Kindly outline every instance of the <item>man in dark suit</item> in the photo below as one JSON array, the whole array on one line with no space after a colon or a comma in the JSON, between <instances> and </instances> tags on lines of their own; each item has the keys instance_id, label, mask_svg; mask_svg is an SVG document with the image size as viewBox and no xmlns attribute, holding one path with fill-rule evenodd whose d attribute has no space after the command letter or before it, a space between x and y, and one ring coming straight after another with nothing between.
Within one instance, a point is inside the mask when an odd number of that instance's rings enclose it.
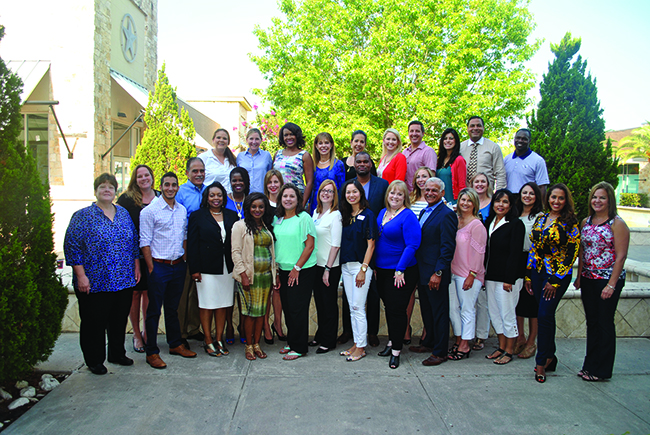
<instances>
[{"instance_id":1,"label":"man in dark suit","mask_svg":"<svg viewBox=\"0 0 650 435\"><path fill-rule=\"evenodd\" d=\"M382 209L385 208L384 200L386 191L388 187L388 181L371 174L372 162L370 155L367 152L363 151L356 154L354 166L357 174L356 180L363 186L366 197L370 204L369 209L377 216ZM367 299L367 307L366 311L368 327L368 342L371 346L375 347L379 345L379 340L377 336L379 328L380 312L380 299L378 293L375 279L373 278L371 282ZM348 341L352 336L352 332L349 306L344 293L342 301L342 314L343 332L337 341L342 344ZM340 201L344 199L344 192L340 192L341 197Z\"/></svg>"},{"instance_id":2,"label":"man in dark suit","mask_svg":"<svg viewBox=\"0 0 650 435\"><path fill-rule=\"evenodd\" d=\"M427 208L422 211L419 218L422 234L422 241L420 247L416 253L420 276L419 289L419 298L422 317L427 334L423 343L419 346L411 346L408 350L420 353L431 352L431 356L423 361L423 365L428 366L438 365L447 360L449 333L449 296L448 289L451 279L450 265L454 255L456 243L455 239L458 226L458 220L456 214L446 206L442 200L445 192L444 182L440 178L432 177L425 184L424 197L428 204Z\"/></svg>"}]
</instances>

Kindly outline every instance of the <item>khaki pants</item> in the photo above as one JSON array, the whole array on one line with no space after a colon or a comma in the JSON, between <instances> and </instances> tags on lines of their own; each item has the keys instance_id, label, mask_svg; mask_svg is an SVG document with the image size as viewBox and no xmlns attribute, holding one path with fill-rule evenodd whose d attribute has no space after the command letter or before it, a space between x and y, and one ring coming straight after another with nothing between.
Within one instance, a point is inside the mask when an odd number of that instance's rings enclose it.
<instances>
[{"instance_id":1,"label":"khaki pants","mask_svg":"<svg viewBox=\"0 0 650 435\"><path fill-rule=\"evenodd\" d=\"M191 277L188 269L185 279L182 296L178 308L178 317L181 329L182 338L186 339L187 337L201 332L200 325L200 320L198 302L198 296L195 281Z\"/></svg>"}]
</instances>

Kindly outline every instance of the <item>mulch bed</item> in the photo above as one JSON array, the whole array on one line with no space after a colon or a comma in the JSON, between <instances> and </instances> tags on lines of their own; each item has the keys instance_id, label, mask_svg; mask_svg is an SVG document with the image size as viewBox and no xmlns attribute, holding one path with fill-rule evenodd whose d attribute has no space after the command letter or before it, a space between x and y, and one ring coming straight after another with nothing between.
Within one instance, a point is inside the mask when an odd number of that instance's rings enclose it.
<instances>
[{"instance_id":1,"label":"mulch bed","mask_svg":"<svg viewBox=\"0 0 650 435\"><path fill-rule=\"evenodd\" d=\"M4 400L0 401L0 422L3 426L0 430L1 432L12 424L16 420L35 405L39 402L32 402L12 410L7 409L9 405L14 400L20 397L20 390L15 387L17 380L0 384L0 386L14 397L10 400ZM40 389L39 385L42 375L48 372L40 372L34 371L18 380L24 380L36 389L36 397L39 401L50 392ZM53 377L61 383L70 375L68 374L57 374L51 373Z\"/></svg>"}]
</instances>

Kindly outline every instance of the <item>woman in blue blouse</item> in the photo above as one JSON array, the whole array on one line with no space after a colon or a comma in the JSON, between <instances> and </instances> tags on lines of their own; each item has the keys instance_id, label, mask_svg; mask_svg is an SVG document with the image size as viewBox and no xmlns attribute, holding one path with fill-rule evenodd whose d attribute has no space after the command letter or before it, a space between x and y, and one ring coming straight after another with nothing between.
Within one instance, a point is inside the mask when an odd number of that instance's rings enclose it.
<instances>
[{"instance_id":1,"label":"woman in blue blouse","mask_svg":"<svg viewBox=\"0 0 650 435\"><path fill-rule=\"evenodd\" d=\"M124 208L113 204L118 186L116 178L112 174L104 173L93 182L97 201L88 207L79 210L73 214L65 235L64 250L67 264L73 267L73 283L79 307L80 323L80 344L85 362L93 374L101 375L108 372L103 363L106 356L105 331L108 333L108 362L128 366L133 364L133 360L127 357L124 346L126 325L132 298L132 289L140 278L138 236L128 211Z\"/></svg>"},{"instance_id":2,"label":"woman in blue blouse","mask_svg":"<svg viewBox=\"0 0 650 435\"><path fill-rule=\"evenodd\" d=\"M388 187L385 199L386 208L379 213L377 220L379 231L376 250L378 254L376 260L377 281L379 294L384 303L389 336L389 341L383 351L379 352L379 356L390 356L389 367L395 370L399 365L399 359L407 326L407 308L411 295L411 290L417 280L418 273L416 264L415 253L420 246L421 236L420 228L417 217L409 208L410 204L408 188L405 182L396 179Z\"/></svg>"},{"instance_id":3,"label":"woman in blue blouse","mask_svg":"<svg viewBox=\"0 0 650 435\"><path fill-rule=\"evenodd\" d=\"M367 342L367 324L365 306L372 275L372 264L376 235L376 226L375 215L369 208L369 204L365 196L364 187L355 179L346 181L342 187L343 195L340 207L343 227L341 242L340 258L343 280L349 304L354 342L353 346L339 354L347 357L347 361L357 361L366 356L365 349Z\"/></svg>"},{"instance_id":4,"label":"woman in blue blouse","mask_svg":"<svg viewBox=\"0 0 650 435\"><path fill-rule=\"evenodd\" d=\"M237 166L246 169L250 177L250 191L264 193L264 179L267 172L273 168L272 157L269 152L259 148L263 140L261 131L256 128L252 128L247 132L246 139L248 146L247 150L239 153L236 158Z\"/></svg>"},{"instance_id":5,"label":"woman in blue blouse","mask_svg":"<svg viewBox=\"0 0 650 435\"><path fill-rule=\"evenodd\" d=\"M317 206L317 197L320 186L324 180L333 180L338 191L345 180L345 168L343 162L336 158L335 145L333 138L329 133L324 132L317 135L315 139L312 154L315 161L317 162L314 174L314 179L312 192L310 200L310 212L312 215Z\"/></svg>"}]
</instances>

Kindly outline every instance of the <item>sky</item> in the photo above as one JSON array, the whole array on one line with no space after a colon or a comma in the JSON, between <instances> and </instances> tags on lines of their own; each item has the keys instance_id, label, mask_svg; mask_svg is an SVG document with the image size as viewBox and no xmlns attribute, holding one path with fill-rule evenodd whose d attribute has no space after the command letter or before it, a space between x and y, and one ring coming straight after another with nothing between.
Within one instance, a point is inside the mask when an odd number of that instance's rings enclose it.
<instances>
[{"instance_id":1,"label":"sky","mask_svg":"<svg viewBox=\"0 0 650 435\"><path fill-rule=\"evenodd\" d=\"M647 31L647 19L650 15L650 0L626 0L618 2L607 0L531 0L529 8L537 27L530 38L544 40L539 51L527 64L540 82L554 56L550 50L550 43L558 43L567 31L583 40L579 54L586 60L588 69L597 81L598 93L608 131L637 127L650 120L650 89L641 71L650 71L650 59L647 55L650 37ZM244 0L237 2L193 0L191 9L184 3L173 0L159 0L158 54L159 64L165 63L170 82L177 87L179 96L186 98L221 96L245 96L251 104L262 104L261 99L252 92L256 88L265 88L266 82L250 58L248 53L258 53L257 39L252 32L256 25L266 28L270 27L272 17L282 17L274 0ZM539 91L537 85L529 95L538 101Z\"/></svg>"}]
</instances>

